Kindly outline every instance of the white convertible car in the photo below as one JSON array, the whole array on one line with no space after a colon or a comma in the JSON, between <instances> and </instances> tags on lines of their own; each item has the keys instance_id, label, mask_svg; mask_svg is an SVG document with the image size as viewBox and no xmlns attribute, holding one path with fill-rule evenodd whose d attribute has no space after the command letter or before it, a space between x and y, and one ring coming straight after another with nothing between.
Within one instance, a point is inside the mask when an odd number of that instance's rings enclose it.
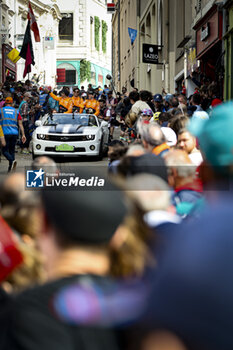
<instances>
[{"instance_id":1,"label":"white convertible car","mask_svg":"<svg viewBox=\"0 0 233 350\"><path fill-rule=\"evenodd\" d=\"M33 159L37 156L47 155L48 156L65 156L69 157L82 156L96 156L101 159L106 148L106 144L108 141L109 135L108 122L99 120L95 115L85 114L55 114L51 115L45 115L42 119L35 122L36 128L32 137L32 153Z\"/></svg>"}]
</instances>

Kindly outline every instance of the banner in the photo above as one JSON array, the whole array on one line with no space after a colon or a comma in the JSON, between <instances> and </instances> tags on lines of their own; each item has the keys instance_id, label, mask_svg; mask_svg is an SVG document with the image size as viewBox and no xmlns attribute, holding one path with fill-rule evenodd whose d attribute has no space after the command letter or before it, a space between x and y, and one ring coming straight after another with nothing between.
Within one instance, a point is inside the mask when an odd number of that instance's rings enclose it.
<instances>
[{"instance_id":1,"label":"banner","mask_svg":"<svg viewBox=\"0 0 233 350\"><path fill-rule=\"evenodd\" d=\"M11 50L7 55L8 58L14 63L16 63L21 57L19 56L19 52L18 50L14 48L14 49Z\"/></svg>"},{"instance_id":2,"label":"banner","mask_svg":"<svg viewBox=\"0 0 233 350\"><path fill-rule=\"evenodd\" d=\"M129 27L128 28L128 32L130 37L131 43L132 46L137 36L137 30L133 29Z\"/></svg>"}]
</instances>

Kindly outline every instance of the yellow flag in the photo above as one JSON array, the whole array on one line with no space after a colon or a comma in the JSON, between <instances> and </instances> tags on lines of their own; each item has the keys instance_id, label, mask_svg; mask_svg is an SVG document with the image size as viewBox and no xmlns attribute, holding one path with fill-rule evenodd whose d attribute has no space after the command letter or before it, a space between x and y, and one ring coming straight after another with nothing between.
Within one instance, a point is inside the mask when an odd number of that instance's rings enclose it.
<instances>
[{"instance_id":1,"label":"yellow flag","mask_svg":"<svg viewBox=\"0 0 233 350\"><path fill-rule=\"evenodd\" d=\"M21 57L19 56L19 52L18 50L14 48L15 49L13 49L8 53L7 57L14 63L16 63Z\"/></svg>"}]
</instances>

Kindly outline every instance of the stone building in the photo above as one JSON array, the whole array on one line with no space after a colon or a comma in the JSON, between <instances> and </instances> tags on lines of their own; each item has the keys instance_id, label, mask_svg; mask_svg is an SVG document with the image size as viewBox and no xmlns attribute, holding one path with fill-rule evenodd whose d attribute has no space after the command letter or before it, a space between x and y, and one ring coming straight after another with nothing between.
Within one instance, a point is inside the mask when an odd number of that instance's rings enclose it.
<instances>
[{"instance_id":1,"label":"stone building","mask_svg":"<svg viewBox=\"0 0 233 350\"><path fill-rule=\"evenodd\" d=\"M57 0L62 16L59 26L59 30L57 50L57 66L58 84L65 85L78 85L82 84L86 86L89 81L95 86L101 85L102 87L106 82L106 75L111 73L111 56L112 52L111 41L111 15L107 14L106 0Z\"/></svg>"},{"instance_id":2,"label":"stone building","mask_svg":"<svg viewBox=\"0 0 233 350\"><path fill-rule=\"evenodd\" d=\"M35 66L32 66L32 71L29 76L31 79L33 75L40 80L39 84L56 85L56 43L58 35L58 26L61 15L58 7L55 2L53 2L46 0L31 0L31 4L35 15L40 33L41 42L35 43L33 34L31 31L35 60ZM14 75L17 80L22 80L25 62L22 58L15 65L8 59L6 55L11 48L15 47L20 51L23 41L23 39L27 24L28 2L27 0L2 0L0 6L0 29L7 29L7 34L0 34L1 40L1 80L4 81L6 74ZM48 45L48 37L50 42Z\"/></svg>"}]
</instances>

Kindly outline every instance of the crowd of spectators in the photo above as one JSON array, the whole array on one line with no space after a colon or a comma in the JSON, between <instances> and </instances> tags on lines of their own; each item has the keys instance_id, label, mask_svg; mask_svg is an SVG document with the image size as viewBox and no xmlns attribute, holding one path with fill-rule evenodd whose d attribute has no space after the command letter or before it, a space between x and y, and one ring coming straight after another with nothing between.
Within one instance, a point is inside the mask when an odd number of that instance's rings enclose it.
<instances>
[{"instance_id":1,"label":"crowd of spectators","mask_svg":"<svg viewBox=\"0 0 233 350\"><path fill-rule=\"evenodd\" d=\"M108 120L112 138L108 144L108 175L104 176L107 189L85 191L44 188L37 191L25 191L25 174L15 172L8 175L0 186L0 280L0 322L2 331L0 337L0 348L18 350L55 349L59 350L92 349L114 350L131 348L139 350L161 349L174 350L230 350L233 346L232 326L233 312L232 254L233 242L231 223L232 200L233 130L233 103L217 100L217 91L205 97L199 90L188 99L185 95L157 94L153 95L147 91L132 91L128 94L125 88L115 98L108 86L94 91L90 84L87 91L83 88L76 90L79 98L85 100L90 94L100 104L99 117ZM48 157L37 157L32 164L32 170L42 170L58 179L61 175L58 165ZM41 113L45 112L51 89L47 87L40 93L36 92ZM98 173L96 167L80 169L76 169L78 177L89 177ZM4 87L4 99L9 92L17 105L17 88L15 84L14 91ZM22 100L34 89L25 82ZM121 127L121 138L114 138L116 125ZM45 104L39 104L40 95L47 95ZM63 86L63 93L68 97L73 93Z\"/></svg>"}]
</instances>

